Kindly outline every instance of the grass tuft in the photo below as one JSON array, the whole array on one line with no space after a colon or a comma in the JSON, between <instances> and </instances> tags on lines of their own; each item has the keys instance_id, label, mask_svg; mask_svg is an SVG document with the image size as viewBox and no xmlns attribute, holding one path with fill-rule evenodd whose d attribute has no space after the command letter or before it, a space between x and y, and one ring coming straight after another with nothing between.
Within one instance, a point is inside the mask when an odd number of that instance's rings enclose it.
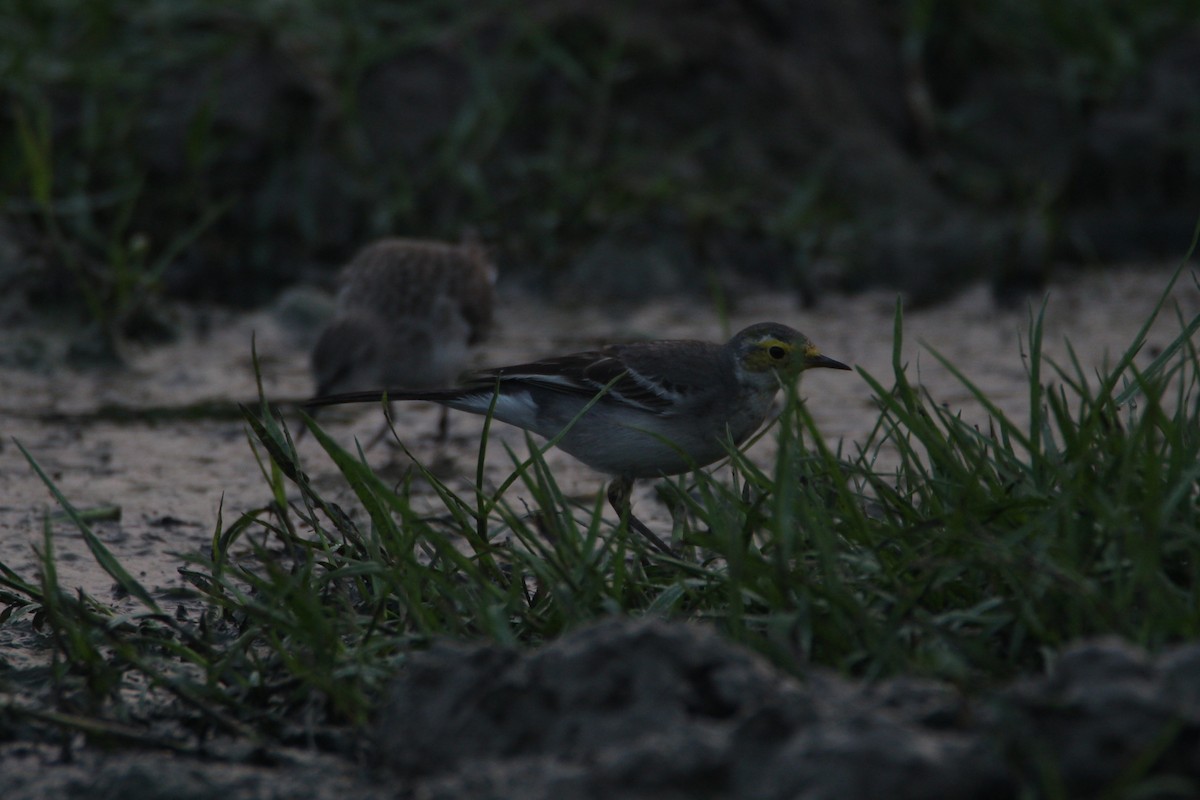
<instances>
[{"instance_id":1,"label":"grass tuft","mask_svg":"<svg viewBox=\"0 0 1200 800\"><path fill-rule=\"evenodd\" d=\"M324 452L320 470L336 469L352 492L347 508L322 495L297 453L287 426L266 401L242 410L251 449L262 470L268 501L227 521L222 508L208 552L185 556L179 570L190 586L185 615L170 615L106 548L25 448L21 450L127 599L114 606L61 586L58 576L48 515L37 577L25 578L0 563L0 622L31 621L53 653L52 690L40 703L8 707L31 724L124 741L141 736L175 750L199 749L214 731L248 737L264 746L312 739L330 727L362 725L408 652L444 637L533 646L601 616L658 614L707 622L791 671L813 662L871 678L911 672L976 686L1041 667L1047 654L1080 637L1111 633L1153 649L1200 635L1196 609L1200 584L1200 356L1190 340L1200 321L1179 319L1179 338L1143 371L1135 363L1150 321L1113 367L1091 373L1071 353L1062 365L1042 354L1044 308L1030 315L1025 343L1030 413L1018 419L1007 415L963 372L936 352L933 356L970 392L976 410L946 408L913 383L902 360L903 314L897 306L892 374L884 380L860 370L879 407L877 424L853 449L825 441L795 389L789 389L774 431L779 444L773 464L759 465L731 451L732 482L701 473L662 482L659 493L672 511L676 555L647 551L640 538L605 518L603 497L582 506L567 499L534 441L525 459L509 450L513 471L497 490L483 485L484 434L474 487L462 494L418 465L416 474L431 487L435 508L419 511L411 479L392 487L313 422L303 421ZM131 711L148 696L172 705L181 724L165 727Z\"/></svg>"}]
</instances>

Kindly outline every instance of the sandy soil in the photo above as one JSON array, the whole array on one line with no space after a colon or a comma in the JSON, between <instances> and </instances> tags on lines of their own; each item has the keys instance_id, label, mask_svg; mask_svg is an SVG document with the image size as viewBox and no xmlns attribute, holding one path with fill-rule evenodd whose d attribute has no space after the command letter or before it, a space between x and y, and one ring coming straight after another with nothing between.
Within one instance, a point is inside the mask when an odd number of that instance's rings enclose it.
<instances>
[{"instance_id":1,"label":"sandy soil","mask_svg":"<svg viewBox=\"0 0 1200 800\"><path fill-rule=\"evenodd\" d=\"M254 334L270 399L299 399L311 392L306 349L315 332L290 329L276 309L241 315L190 309L187 335L178 343L131 353L128 369L78 371L60 365L37 370L0 366L0 560L22 576L34 577L45 516L56 511L55 503L13 443L22 442L77 508L119 507L119 519L97 522L94 529L133 574L158 593L180 585L177 554L202 550L209 545L223 499L225 520L264 504L269 496L239 420L234 417L191 420L140 412L118 419L97 412L109 406L133 410L174 409L201 402L251 401L255 395L250 343ZM931 346L961 368L1010 415L1026 416L1027 395L1021 350L1029 313L996 309L982 287L941 306L906 314L904 358L937 400L984 420L982 413L969 407L969 393L928 353ZM653 336L721 339L726 333L714 312L693 302L664 302L622 314L556 307L510 293L501 300L497 334L476 354L479 364L495 364L589 347L602 341ZM1085 366L1098 366L1122 353L1159 298L1171 267L1113 270L1084 276L1051 288L1046 315L1046 354L1065 364L1068 339ZM765 320L781 321L805 331L827 354L861 368L889 385L894 296L879 292L829 299L816 310L801 311L785 296L756 296L739 301L729 327ZM858 374L820 370L806 375L802 392L828 440L860 441L875 419L870 390ZM464 487L473 473L481 420L460 415L451 420L451 442L441 451L432 439L438 412L416 404L401 410L397 424L408 445ZM95 565L69 521L51 518L62 581L104 598L112 597L111 581ZM325 426L349 447L356 436L366 441L379 429L379 410L362 406L327 414ZM580 497L595 496L600 477L560 453L549 457L564 490ZM306 469L330 492L345 492L334 469L311 438L300 446ZM1153 330L1139 361L1144 364L1180 330L1175 312L1169 309ZM1171 297L1185 319L1200 312L1200 292L1186 276ZM23 330L0 332L0 354L40 336L54 349L57 334ZM634 501L640 517L661 529L667 520L643 486ZM379 446L368 453L374 463L399 473L406 463L393 447ZM489 477L496 482L507 474L508 462L498 441L489 450ZM493 436L524 452L522 433L497 424ZM755 457L769 458L770 435L755 448ZM13 629L0 629L0 646L15 644Z\"/></svg>"}]
</instances>

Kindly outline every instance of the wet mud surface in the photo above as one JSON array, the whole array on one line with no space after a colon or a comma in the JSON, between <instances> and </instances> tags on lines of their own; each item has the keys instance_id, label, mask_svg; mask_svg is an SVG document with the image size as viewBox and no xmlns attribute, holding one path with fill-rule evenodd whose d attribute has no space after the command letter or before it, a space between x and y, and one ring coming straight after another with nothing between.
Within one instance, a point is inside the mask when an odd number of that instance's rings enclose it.
<instances>
[{"instance_id":1,"label":"wet mud surface","mask_svg":"<svg viewBox=\"0 0 1200 800\"><path fill-rule=\"evenodd\" d=\"M28 329L0 333L0 561L22 576L33 578L48 514L62 583L110 600L114 589L15 444L19 440L77 508L98 511L94 530L129 571L171 608L171 590L182 586L178 556L207 548L219 520L264 505L270 496L235 405L256 400L252 336L269 400L300 400L312 391L306 353L317 331L290 323L288 314L275 307L250 314L180 309L185 335L176 343L128 353L128 366L118 369L72 369L56 356L65 346L57 333ZM526 753L527 760L508 761L512 752L485 748L413 771L409 742L383 745L394 757L366 765L298 752L287 763L265 766L187 761L165 753L83 753L70 765L53 748L10 742L0 752L0 787L6 797L83 796L84 787L99 788L88 797L326 797L352 790L360 796L547 797L604 796L649 765L672 759L672 779L699 792L671 793L664 782L627 782L647 797L704 796L709 775L720 773L718 796L866 797L880 787L819 777L781 776L768 792L734 766L744 725L780 734L767 758L816 765L820 753L834 753L833 768L847 771L862 754L850 729L804 729L806 715L835 720L836 708L769 720L740 708L708 721L681 717L661 742L643 737L601 759L554 751ZM590 347L601 342L646 337L720 338L748 323L772 319L806 332L825 352L890 384L895 296L878 292L829 299L816 309L801 310L786 296L747 297L734 307L727 331L713 311L690 300L616 313L554 307L516 293L501 297L496 334L475 355L479 365L493 365ZM1027 385L1022 353L1029 312L997 309L982 288L935 307L906 313L902 359L935 399L987 424L968 392L928 351L931 347L954 363L1006 412L1019 419L1027 415ZM898 740L896 775L941 775L939 764L962 767L964 753L979 755L979 780L941 785L941 794L911 792L889 796L1001 796L1012 785L1011 758L990 739L998 728L967 714L938 687L920 686L905 694L884 722L862 722L868 734ZM1067 339L1085 370L1116 361L1153 309L1170 274L1169 266L1093 273L1049 289L1044 350L1055 361L1068 364ZM869 431L877 416L868 385L856 373L819 371L805 375L801 392L826 439L851 447ZM448 444L436 444L437 409L412 404L397 411L397 428L406 445L460 490L472 480L482 422L455 415ZM379 408L364 406L325 413L321 422L345 446L372 438L380 426ZM45 652L26 624L0 628L0 652L9 670L40 664ZM547 457L564 492L585 501L601 488L602 477L554 451ZM299 444L305 467L323 491L349 494L333 466L310 437ZM511 471L501 443L524 453L523 433L495 425L486 479L496 485ZM874 726L929 726L903 709L927 696L934 696L933 718L950 720L932 733L886 735ZM1180 330L1175 310L1166 309L1137 360L1144 367ZM670 521L644 481L633 498L641 519L660 530ZM368 451L373 465L398 478L407 469L407 458L386 442ZM1185 319L1200 312L1200 291L1185 277L1171 297ZM1118 675L1140 670L1151 688L1157 668L1138 653L1111 660ZM676 633L666 625L664 635L697 638L733 664L754 659L700 633ZM603 653L582 664L577 680L605 680ZM746 670L776 688L788 681L757 662ZM462 657L465 670L474 658L519 659L487 649ZM1174 682L1196 689L1195 672L1173 667ZM770 458L770 434L751 451L756 459ZM854 712L874 721L877 698ZM1190 716L1179 729L1194 737L1200 729ZM1157 690L1134 688L1127 693L1144 699ZM1051 678L1038 678L1041 692L1052 693ZM44 355L35 359L13 357L31 350ZM385 723L378 737L399 736ZM789 685L789 698L808 690ZM848 693L867 691L838 683ZM483 775L474 785L464 775Z\"/></svg>"}]
</instances>

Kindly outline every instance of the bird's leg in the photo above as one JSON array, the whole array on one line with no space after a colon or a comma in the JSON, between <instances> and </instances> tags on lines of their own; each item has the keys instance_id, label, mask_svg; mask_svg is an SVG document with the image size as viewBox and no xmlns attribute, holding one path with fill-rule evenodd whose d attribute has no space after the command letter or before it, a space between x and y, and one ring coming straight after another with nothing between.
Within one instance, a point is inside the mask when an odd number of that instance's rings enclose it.
<instances>
[{"instance_id":1,"label":"bird's leg","mask_svg":"<svg viewBox=\"0 0 1200 800\"><path fill-rule=\"evenodd\" d=\"M298 419L296 422L296 433L292 436L293 445L298 445L301 440L305 437L308 431L308 427L303 421Z\"/></svg>"},{"instance_id":2,"label":"bird's leg","mask_svg":"<svg viewBox=\"0 0 1200 800\"><path fill-rule=\"evenodd\" d=\"M642 536L661 552L668 554L673 552L669 546L634 515L631 508L631 493L633 482L629 477L617 477L610 484L607 491L607 497L612 507L622 521L626 522L629 528Z\"/></svg>"},{"instance_id":3,"label":"bird's leg","mask_svg":"<svg viewBox=\"0 0 1200 800\"><path fill-rule=\"evenodd\" d=\"M451 410L446 406L440 406L440 416L436 441L440 445L445 445L448 438L449 412Z\"/></svg>"}]
</instances>

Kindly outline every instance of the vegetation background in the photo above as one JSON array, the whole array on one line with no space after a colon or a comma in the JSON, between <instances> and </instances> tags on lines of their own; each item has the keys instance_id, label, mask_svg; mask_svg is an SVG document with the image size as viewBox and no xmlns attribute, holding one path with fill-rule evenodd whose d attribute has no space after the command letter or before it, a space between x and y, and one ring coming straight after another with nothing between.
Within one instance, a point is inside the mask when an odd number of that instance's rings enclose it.
<instances>
[{"instance_id":1,"label":"vegetation background","mask_svg":"<svg viewBox=\"0 0 1200 800\"><path fill-rule=\"evenodd\" d=\"M455 238L473 230L492 246L506 279L569 294L587 284L593 297L638 298L752 282L798 291L809 301L830 285L847 289L886 282L926 301L982 276L1002 295L1044 282L1051 264L1097 264L1178 255L1186 246L1200 194L1200 7L1198 0L991 0L979 4L939 0L664 0L597 4L573 0L353 2L306 0L235 3L216 0L5 0L0 16L0 286L8 313L73 304L109 332L153 334L155 298L164 295L247 307L260 304L294 281L319 281L368 239L389 234Z\"/></svg>"}]
</instances>

